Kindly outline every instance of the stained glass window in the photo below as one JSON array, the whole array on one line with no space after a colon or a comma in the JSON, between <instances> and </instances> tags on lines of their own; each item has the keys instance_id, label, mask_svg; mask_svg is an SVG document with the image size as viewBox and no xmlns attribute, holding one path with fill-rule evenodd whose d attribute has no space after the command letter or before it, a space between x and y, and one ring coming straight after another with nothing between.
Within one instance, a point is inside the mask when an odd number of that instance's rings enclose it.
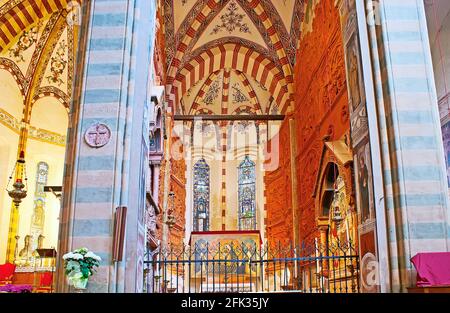
<instances>
[{"instance_id":1,"label":"stained glass window","mask_svg":"<svg viewBox=\"0 0 450 313\"><path fill-rule=\"evenodd\" d=\"M193 189L194 198L193 231L209 231L209 209L210 187L210 169L204 158L201 158L194 166L194 191Z\"/></svg>"},{"instance_id":2,"label":"stained glass window","mask_svg":"<svg viewBox=\"0 0 450 313\"><path fill-rule=\"evenodd\" d=\"M34 197L34 206L32 215L31 220L30 232L32 239L31 248L36 250L39 236L43 233L44 228L45 216L45 211L46 195L44 191L44 188L47 183L48 178L49 166L46 162L39 162L37 166L36 179L36 183Z\"/></svg>"},{"instance_id":3,"label":"stained glass window","mask_svg":"<svg viewBox=\"0 0 450 313\"><path fill-rule=\"evenodd\" d=\"M240 164L238 168L238 187L239 209L239 230L256 230L256 200L255 202L256 194L255 167L255 163L249 159L249 156L246 156L244 160Z\"/></svg>"}]
</instances>

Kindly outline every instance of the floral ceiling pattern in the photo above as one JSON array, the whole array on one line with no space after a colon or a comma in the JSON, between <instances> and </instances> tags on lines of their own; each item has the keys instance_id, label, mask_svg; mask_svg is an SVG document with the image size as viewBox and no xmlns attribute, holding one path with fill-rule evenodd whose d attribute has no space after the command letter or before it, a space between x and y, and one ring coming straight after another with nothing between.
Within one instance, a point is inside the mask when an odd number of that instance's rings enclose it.
<instances>
[{"instance_id":1,"label":"floral ceiling pattern","mask_svg":"<svg viewBox=\"0 0 450 313\"><path fill-rule=\"evenodd\" d=\"M175 42L165 47L167 74L166 94L169 102L177 114L201 114L198 112L212 112L212 114L234 114L240 104L249 105L257 112L282 114L290 109L293 99L293 66L305 4L303 0L163 0L165 42ZM214 73L226 70L242 72L250 83L232 79L228 83L209 78ZM227 52L227 46L232 44L234 48L229 48L231 52Z\"/></svg>"}]
</instances>

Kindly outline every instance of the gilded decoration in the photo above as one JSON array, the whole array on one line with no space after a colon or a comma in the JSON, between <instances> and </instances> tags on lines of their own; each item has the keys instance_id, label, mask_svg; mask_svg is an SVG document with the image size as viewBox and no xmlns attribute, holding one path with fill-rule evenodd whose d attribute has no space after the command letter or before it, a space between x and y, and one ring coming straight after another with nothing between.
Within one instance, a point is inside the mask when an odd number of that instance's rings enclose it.
<instances>
[{"instance_id":1,"label":"gilded decoration","mask_svg":"<svg viewBox=\"0 0 450 313\"><path fill-rule=\"evenodd\" d=\"M223 30L227 31L229 34L233 33L237 29L243 33L251 33L247 23L243 22L245 15L238 13L238 6L236 2L232 1L227 9L227 13L223 14L220 18L221 20L221 24L217 24L213 29L211 34L216 34Z\"/></svg>"},{"instance_id":2,"label":"gilded decoration","mask_svg":"<svg viewBox=\"0 0 450 313\"><path fill-rule=\"evenodd\" d=\"M32 139L52 144L60 146L65 146L66 142L66 136L52 132L48 130L37 128L33 126L29 126L29 138ZM0 123L4 125L12 130L19 135L22 123L17 119L4 110L0 108Z\"/></svg>"},{"instance_id":3,"label":"gilded decoration","mask_svg":"<svg viewBox=\"0 0 450 313\"><path fill-rule=\"evenodd\" d=\"M51 57L51 64L50 62L51 67L50 69L52 74L46 77L46 78L49 83L54 83L59 85L57 86L61 86L64 82L61 78L62 75L66 67L68 62L65 58L67 47L65 40L62 40L59 44L54 56Z\"/></svg>"},{"instance_id":4,"label":"gilded decoration","mask_svg":"<svg viewBox=\"0 0 450 313\"><path fill-rule=\"evenodd\" d=\"M39 30L42 24L41 22L40 22L29 30L23 32L15 46L9 49L9 56L13 59L18 63L25 62L25 60L23 56L23 53L27 50L34 44L37 43Z\"/></svg>"}]
</instances>

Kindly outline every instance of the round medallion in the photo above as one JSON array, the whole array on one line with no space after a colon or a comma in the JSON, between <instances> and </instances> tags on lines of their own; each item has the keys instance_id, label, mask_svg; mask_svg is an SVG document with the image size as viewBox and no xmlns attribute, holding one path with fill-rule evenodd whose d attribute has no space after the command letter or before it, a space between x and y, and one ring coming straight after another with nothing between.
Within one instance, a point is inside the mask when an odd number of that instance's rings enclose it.
<instances>
[{"instance_id":1,"label":"round medallion","mask_svg":"<svg viewBox=\"0 0 450 313\"><path fill-rule=\"evenodd\" d=\"M99 148L105 146L109 141L111 137L111 131L109 127L105 124L101 123L97 123L92 125L86 130L85 135L85 140L88 145L95 148Z\"/></svg>"}]
</instances>

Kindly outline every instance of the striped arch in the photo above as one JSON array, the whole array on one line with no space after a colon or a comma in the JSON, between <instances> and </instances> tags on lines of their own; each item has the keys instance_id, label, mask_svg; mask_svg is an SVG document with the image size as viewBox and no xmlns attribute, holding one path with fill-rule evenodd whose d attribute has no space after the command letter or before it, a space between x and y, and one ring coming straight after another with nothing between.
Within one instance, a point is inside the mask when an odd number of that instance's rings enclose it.
<instances>
[{"instance_id":1,"label":"striped arch","mask_svg":"<svg viewBox=\"0 0 450 313\"><path fill-rule=\"evenodd\" d=\"M224 68L231 68L247 74L253 78L266 88L273 96L277 104L283 113L288 108L291 97L287 86L288 84L283 74L275 65L272 61L254 50L238 44L221 44L201 53L184 66L174 80L168 91L170 107L174 107L174 100L178 105L180 100L187 90L191 88L196 82L202 79L207 75Z\"/></svg>"},{"instance_id":2,"label":"striped arch","mask_svg":"<svg viewBox=\"0 0 450 313\"><path fill-rule=\"evenodd\" d=\"M0 57L0 69L7 71L10 73L16 82L20 91L24 97L26 93L25 88L26 90L26 88L24 84L25 82L25 78L23 74L15 62L11 61L11 60L6 58Z\"/></svg>"},{"instance_id":3,"label":"striped arch","mask_svg":"<svg viewBox=\"0 0 450 313\"><path fill-rule=\"evenodd\" d=\"M188 111L187 111L189 115L192 111L196 111L201 106L200 102L203 97L206 93L211 84L215 81L218 76L220 72L221 71L217 71L212 73L211 73L209 77L205 80L204 84L198 92L192 105ZM182 112L186 111L184 110L186 108L182 108Z\"/></svg>"},{"instance_id":4,"label":"striped arch","mask_svg":"<svg viewBox=\"0 0 450 313\"><path fill-rule=\"evenodd\" d=\"M199 13L197 15L192 23L188 29L187 28L186 34L180 41L172 61L169 67L168 74L168 79L170 84L170 78L174 78L178 70L178 66L180 65L184 55L187 51L187 47L188 47L195 36L198 35L198 31L207 18L210 14L216 7L220 5L221 0L209 0Z\"/></svg>"},{"instance_id":5,"label":"striped arch","mask_svg":"<svg viewBox=\"0 0 450 313\"><path fill-rule=\"evenodd\" d=\"M17 1L11 1L0 8L0 52L8 48L11 44L15 43L17 39L21 34L24 31L39 20L68 7L68 4L74 0L40 0L42 1L31 0L19 0ZM81 3L81 0L75 0L75 1Z\"/></svg>"},{"instance_id":6,"label":"striped arch","mask_svg":"<svg viewBox=\"0 0 450 313\"><path fill-rule=\"evenodd\" d=\"M189 49L194 38L200 36L204 25L206 22L210 14L216 10L218 6L224 5L222 0L209 0L199 13L197 15L179 43L177 49L169 67L168 74L168 83L171 83L179 71L179 68L186 53L190 52ZM248 6L256 13L263 25L271 41L282 68L283 75L286 79L286 87L291 95L293 92L293 71L283 45L277 32L276 28L273 24L261 3L261 0L245 0Z\"/></svg>"},{"instance_id":7,"label":"striped arch","mask_svg":"<svg viewBox=\"0 0 450 313\"><path fill-rule=\"evenodd\" d=\"M59 100L64 106L67 110L69 110L70 102L70 97L65 93L61 90L53 86L45 86L47 87L42 87L37 90L35 95L32 100L32 106L33 106L35 102L42 98L47 97L53 97Z\"/></svg>"},{"instance_id":8,"label":"striped arch","mask_svg":"<svg viewBox=\"0 0 450 313\"><path fill-rule=\"evenodd\" d=\"M253 107L257 109L261 114L263 114L261 106L257 97L256 93L250 83L246 76L241 72L237 72L240 79L250 97L250 102L252 103ZM269 106L266 111L266 113L269 113Z\"/></svg>"},{"instance_id":9,"label":"striped arch","mask_svg":"<svg viewBox=\"0 0 450 313\"><path fill-rule=\"evenodd\" d=\"M282 43L279 37L275 27L270 19L268 14L264 9L261 3L261 0L247 0L248 5L254 10L259 17L265 27L276 50L279 59L283 67L283 71L289 83L293 83L292 76L292 69L288 58L285 51Z\"/></svg>"},{"instance_id":10,"label":"striped arch","mask_svg":"<svg viewBox=\"0 0 450 313\"><path fill-rule=\"evenodd\" d=\"M195 110L193 115L214 115L214 112L209 109L202 107L204 108L200 108L197 110Z\"/></svg>"},{"instance_id":11,"label":"striped arch","mask_svg":"<svg viewBox=\"0 0 450 313\"><path fill-rule=\"evenodd\" d=\"M253 107L246 105L242 105L235 109L232 114L235 115L247 114L250 115L256 115L257 113L257 109Z\"/></svg>"}]
</instances>

